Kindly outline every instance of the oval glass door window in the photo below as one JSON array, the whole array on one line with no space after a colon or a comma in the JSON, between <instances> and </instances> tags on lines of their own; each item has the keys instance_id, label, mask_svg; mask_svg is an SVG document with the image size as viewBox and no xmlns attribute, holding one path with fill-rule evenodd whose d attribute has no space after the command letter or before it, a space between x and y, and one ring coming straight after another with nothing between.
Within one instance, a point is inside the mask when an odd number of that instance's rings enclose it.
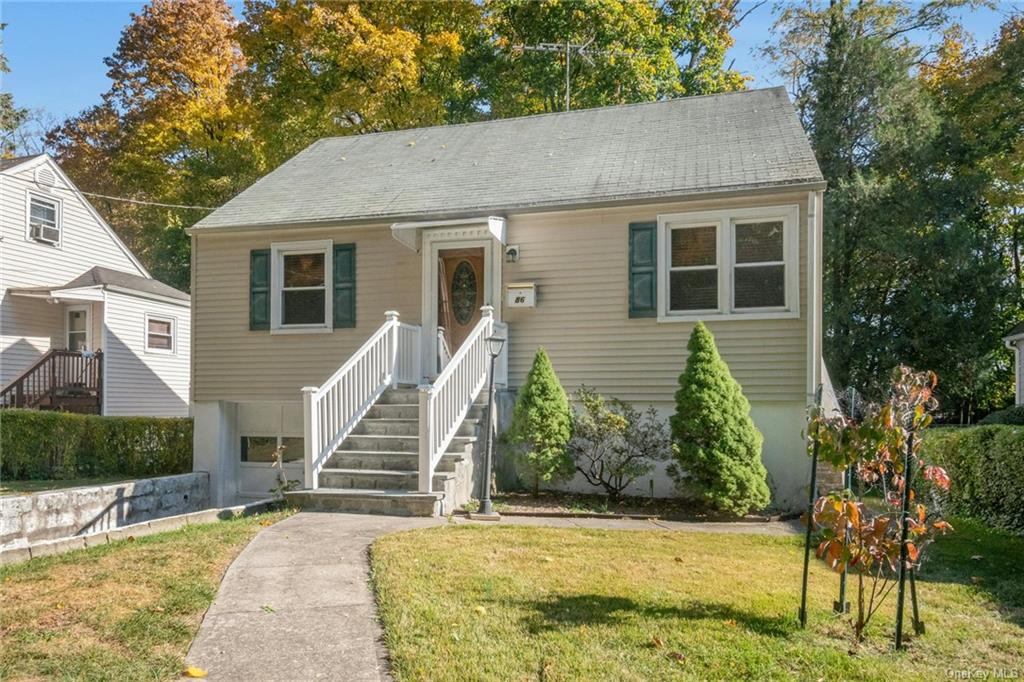
<instances>
[{"instance_id":1,"label":"oval glass door window","mask_svg":"<svg viewBox=\"0 0 1024 682\"><path fill-rule=\"evenodd\" d=\"M477 297L477 290L478 284L475 270L469 260L463 260L458 263L454 271L451 282L451 295L452 309L456 322L461 325L466 325L473 319Z\"/></svg>"}]
</instances>

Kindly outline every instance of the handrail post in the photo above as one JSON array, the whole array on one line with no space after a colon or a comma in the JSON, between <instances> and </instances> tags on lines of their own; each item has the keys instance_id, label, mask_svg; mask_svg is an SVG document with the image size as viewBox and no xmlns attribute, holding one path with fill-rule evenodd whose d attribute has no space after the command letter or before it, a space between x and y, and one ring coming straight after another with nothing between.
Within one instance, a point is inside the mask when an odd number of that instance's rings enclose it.
<instances>
[{"instance_id":1,"label":"handrail post","mask_svg":"<svg viewBox=\"0 0 1024 682\"><path fill-rule=\"evenodd\" d=\"M390 384L392 388L396 388L398 384L399 369L398 365L399 353L399 313L393 310L385 311L385 317L390 326L389 335L389 352Z\"/></svg>"},{"instance_id":2,"label":"handrail post","mask_svg":"<svg viewBox=\"0 0 1024 682\"><path fill-rule=\"evenodd\" d=\"M433 472L432 465L434 457L433 448L434 439L432 429L434 404L433 404L430 384L420 384L418 388L419 408L418 415L419 419L418 430L419 437L418 458L418 491L423 492L431 492Z\"/></svg>"},{"instance_id":3,"label":"handrail post","mask_svg":"<svg viewBox=\"0 0 1024 682\"><path fill-rule=\"evenodd\" d=\"M314 490L318 487L317 478L314 474L314 457L319 454L316 446L318 427L314 418L314 397L319 388L308 386L301 389L303 397L304 432L304 480L306 488Z\"/></svg>"}]
</instances>

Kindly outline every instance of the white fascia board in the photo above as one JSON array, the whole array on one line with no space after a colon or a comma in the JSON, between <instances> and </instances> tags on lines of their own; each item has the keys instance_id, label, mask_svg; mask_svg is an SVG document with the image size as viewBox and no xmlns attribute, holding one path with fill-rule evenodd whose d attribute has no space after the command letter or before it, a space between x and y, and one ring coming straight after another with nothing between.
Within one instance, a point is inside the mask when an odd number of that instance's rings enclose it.
<instances>
[{"instance_id":1,"label":"white fascia board","mask_svg":"<svg viewBox=\"0 0 1024 682\"><path fill-rule=\"evenodd\" d=\"M81 301L103 301L104 298L101 286L97 285L96 286L84 287L69 289L57 289L50 292L52 298L60 300Z\"/></svg>"},{"instance_id":2,"label":"white fascia board","mask_svg":"<svg viewBox=\"0 0 1024 682\"><path fill-rule=\"evenodd\" d=\"M504 245L506 243L507 225L506 218L499 216L484 216L470 218L443 220L429 220L406 222L399 222L391 224L392 235L395 239L418 253L422 245L421 231L426 228L447 227L470 225L486 225L492 237Z\"/></svg>"}]
</instances>

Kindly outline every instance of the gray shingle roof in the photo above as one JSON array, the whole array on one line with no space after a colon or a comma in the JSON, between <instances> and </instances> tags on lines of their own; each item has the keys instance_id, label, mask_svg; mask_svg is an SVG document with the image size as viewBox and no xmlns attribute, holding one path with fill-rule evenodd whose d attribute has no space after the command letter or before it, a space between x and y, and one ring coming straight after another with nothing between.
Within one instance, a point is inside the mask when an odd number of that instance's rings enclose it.
<instances>
[{"instance_id":1,"label":"gray shingle roof","mask_svg":"<svg viewBox=\"0 0 1024 682\"><path fill-rule=\"evenodd\" d=\"M323 139L316 142L197 223L197 228L384 219L393 220L478 215L522 209L554 207L824 182L799 119L783 88L767 89L457 125Z\"/></svg>"},{"instance_id":2,"label":"gray shingle roof","mask_svg":"<svg viewBox=\"0 0 1024 682\"><path fill-rule=\"evenodd\" d=\"M95 266L67 283L52 286L10 289L14 293L46 293L51 291L99 286L103 287L112 286L139 292L153 294L184 301L190 301L190 295L156 280L99 266Z\"/></svg>"},{"instance_id":3,"label":"gray shingle roof","mask_svg":"<svg viewBox=\"0 0 1024 682\"><path fill-rule=\"evenodd\" d=\"M61 287L67 289L100 285L101 286L114 286L141 292L154 294L185 301L191 300L189 295L157 280L119 271L114 270L100 266L95 266L78 277Z\"/></svg>"},{"instance_id":4,"label":"gray shingle roof","mask_svg":"<svg viewBox=\"0 0 1024 682\"><path fill-rule=\"evenodd\" d=\"M0 171L6 170L30 160L41 155L24 155L26 156L21 156L5 158L0 158Z\"/></svg>"},{"instance_id":5,"label":"gray shingle roof","mask_svg":"<svg viewBox=\"0 0 1024 682\"><path fill-rule=\"evenodd\" d=\"M1022 320L1013 327L1004 337L1005 338L1013 337L1015 336L1024 334L1024 320Z\"/></svg>"}]
</instances>

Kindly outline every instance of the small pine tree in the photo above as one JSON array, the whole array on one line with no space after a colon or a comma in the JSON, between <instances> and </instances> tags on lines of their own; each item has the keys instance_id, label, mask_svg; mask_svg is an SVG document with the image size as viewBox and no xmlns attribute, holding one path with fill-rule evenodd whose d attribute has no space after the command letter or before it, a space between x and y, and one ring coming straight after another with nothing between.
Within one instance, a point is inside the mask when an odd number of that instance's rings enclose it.
<instances>
[{"instance_id":1,"label":"small pine tree","mask_svg":"<svg viewBox=\"0 0 1024 682\"><path fill-rule=\"evenodd\" d=\"M689 354L684 372L679 376L679 387L675 395L676 411L670 419L674 461L668 469L679 487L698 494L711 508L739 515L765 507L771 502L766 470L761 460L762 436L751 419L749 403L718 352L712 333L699 321L694 328L687 346Z\"/></svg>"},{"instance_id":2,"label":"small pine tree","mask_svg":"<svg viewBox=\"0 0 1024 682\"><path fill-rule=\"evenodd\" d=\"M519 390L510 426L506 435L507 442L517 447L517 455L520 465L532 476L534 496L538 494L541 481L547 482L566 479L574 472L574 464L566 449L572 430L572 414L568 398L554 371L549 358L543 348L538 348L532 366L523 385Z\"/></svg>"}]
</instances>

